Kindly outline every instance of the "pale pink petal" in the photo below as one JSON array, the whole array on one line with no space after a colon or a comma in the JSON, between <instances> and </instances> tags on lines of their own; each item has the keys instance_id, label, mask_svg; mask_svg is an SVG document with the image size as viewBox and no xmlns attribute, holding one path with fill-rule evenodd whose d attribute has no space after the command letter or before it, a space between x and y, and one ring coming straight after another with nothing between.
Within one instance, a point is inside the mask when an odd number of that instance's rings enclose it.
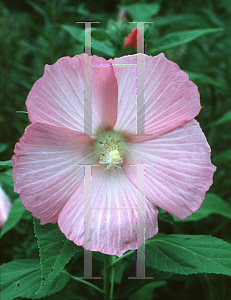
<instances>
[{"instance_id":1,"label":"pale pink petal","mask_svg":"<svg viewBox=\"0 0 231 300\"><path fill-rule=\"evenodd\" d=\"M152 140L141 143L131 143L128 147L128 154L124 161L123 168L128 178L136 185L135 167L128 166L128 164L151 164L145 167L145 195L151 202L179 218L184 219L200 208L201 204L205 197L205 194L213 182L212 178L215 171L216 167L211 164L210 159L210 148L202 131L196 120L192 120L164 135Z\"/></svg>"},{"instance_id":2,"label":"pale pink petal","mask_svg":"<svg viewBox=\"0 0 231 300\"><path fill-rule=\"evenodd\" d=\"M90 57L85 54L81 54L72 58L68 57L64 57L60 59L53 65L46 65L44 75L34 85L27 98L26 105L31 123L38 122L45 123L70 129L82 132L84 131L84 91L92 88L92 114L88 115L89 110L87 106L85 113L85 122L93 124L93 133L102 125L109 127L113 127L116 121L117 109L117 86L113 68L107 60L96 56ZM89 104L91 102L90 96L86 93L86 98Z\"/></svg>"},{"instance_id":3,"label":"pale pink petal","mask_svg":"<svg viewBox=\"0 0 231 300\"><path fill-rule=\"evenodd\" d=\"M93 139L78 132L46 124L34 123L26 128L25 133L18 144L16 144L13 159L13 177L15 185L15 192L20 193L21 200L26 209L30 211L37 218L41 220L41 224L57 222L58 216L64 205L73 193L84 176L84 166L76 166L81 164L96 163L97 159L93 154Z\"/></svg>"},{"instance_id":4,"label":"pale pink petal","mask_svg":"<svg viewBox=\"0 0 231 300\"><path fill-rule=\"evenodd\" d=\"M2 228L4 225L8 217L10 210L12 206L12 205L9 198L5 192L0 185L0 227Z\"/></svg>"},{"instance_id":5,"label":"pale pink petal","mask_svg":"<svg viewBox=\"0 0 231 300\"><path fill-rule=\"evenodd\" d=\"M71 240L78 245L83 245L87 250L99 251L106 254L121 256L124 252L137 248L136 241L136 230L137 210L136 208L137 190L131 182L127 178L122 169L118 169L114 172L113 170L107 171L101 166L92 167L91 211L92 217L91 229L92 227L92 249L89 245L89 240L84 246L84 221L85 205L84 182L82 181L75 192L71 197L60 214L58 222L60 228L67 238ZM145 212L144 216L145 224L145 240L155 235L158 231L157 222L157 216L158 212L156 207L145 198ZM138 232L143 229L138 226Z\"/></svg>"},{"instance_id":6,"label":"pale pink petal","mask_svg":"<svg viewBox=\"0 0 231 300\"><path fill-rule=\"evenodd\" d=\"M133 142L140 142L158 137L191 120L200 112L200 106L199 93L196 85L188 79L188 75L180 69L178 65L166 59L163 53L153 57L142 54L137 54L145 60L144 79L145 109L145 133L153 135L144 137L143 136L131 138ZM137 97L137 55L126 56L112 60L118 84L118 111L117 122L113 130L125 131L131 134L136 134L136 120L137 110L136 105Z\"/></svg>"},{"instance_id":7,"label":"pale pink petal","mask_svg":"<svg viewBox=\"0 0 231 300\"><path fill-rule=\"evenodd\" d=\"M117 117L118 99L118 88L117 83L112 64L103 58L102 57L92 56L92 92L93 104L92 108L93 112L93 130L100 128L112 129L116 122Z\"/></svg>"}]
</instances>

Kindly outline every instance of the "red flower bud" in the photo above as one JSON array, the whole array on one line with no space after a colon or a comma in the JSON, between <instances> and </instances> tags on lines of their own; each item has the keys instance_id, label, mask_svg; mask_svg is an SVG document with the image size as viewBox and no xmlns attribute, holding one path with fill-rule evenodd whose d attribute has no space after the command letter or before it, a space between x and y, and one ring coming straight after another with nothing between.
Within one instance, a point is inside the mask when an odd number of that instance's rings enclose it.
<instances>
[{"instance_id":1,"label":"red flower bud","mask_svg":"<svg viewBox=\"0 0 231 300\"><path fill-rule=\"evenodd\" d=\"M129 47L137 49L137 36L138 38L138 42L143 43L143 37L141 32L136 26L136 28L132 30L128 36L126 38L124 42L124 48L128 48Z\"/></svg>"}]
</instances>

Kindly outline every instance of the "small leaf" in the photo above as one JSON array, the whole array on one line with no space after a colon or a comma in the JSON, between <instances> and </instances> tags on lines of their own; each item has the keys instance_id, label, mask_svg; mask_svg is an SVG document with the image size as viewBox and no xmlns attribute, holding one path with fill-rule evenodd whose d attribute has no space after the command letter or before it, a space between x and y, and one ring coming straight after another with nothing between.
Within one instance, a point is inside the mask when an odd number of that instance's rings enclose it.
<instances>
[{"instance_id":1,"label":"small leaf","mask_svg":"<svg viewBox=\"0 0 231 300\"><path fill-rule=\"evenodd\" d=\"M209 28L205 29L200 29L184 31L175 32L168 34L165 36L161 38L156 40L153 46L154 47L151 52L151 54L155 54L182 45L192 41L197 38L206 34L218 32L224 30L221 28Z\"/></svg>"},{"instance_id":2,"label":"small leaf","mask_svg":"<svg viewBox=\"0 0 231 300\"><path fill-rule=\"evenodd\" d=\"M41 267L38 260L30 259L23 260L18 260L7 263L0 266L1 278L2 287L1 290L1 294L2 300L9 300L13 299L17 297L23 297L33 299L39 299L42 297L53 294L63 289L68 282L70 278L69 274L64 272L58 276L56 278L52 283L46 286L42 293L36 294L36 293L40 286L41 272Z\"/></svg>"},{"instance_id":3,"label":"small leaf","mask_svg":"<svg viewBox=\"0 0 231 300\"><path fill-rule=\"evenodd\" d=\"M24 111L16 111L16 113L28 114L28 112Z\"/></svg>"},{"instance_id":4,"label":"small leaf","mask_svg":"<svg viewBox=\"0 0 231 300\"><path fill-rule=\"evenodd\" d=\"M5 143L0 143L0 153L3 153L8 147L9 146Z\"/></svg>"},{"instance_id":5,"label":"small leaf","mask_svg":"<svg viewBox=\"0 0 231 300\"><path fill-rule=\"evenodd\" d=\"M17 198L14 202L9 213L9 215L1 232L0 237L1 237L7 232L11 229L19 222L23 215L26 210L22 203L20 198Z\"/></svg>"},{"instance_id":6,"label":"small leaf","mask_svg":"<svg viewBox=\"0 0 231 300\"><path fill-rule=\"evenodd\" d=\"M0 161L0 170L4 169L5 168L12 167L12 161L10 160L6 161Z\"/></svg>"},{"instance_id":7,"label":"small leaf","mask_svg":"<svg viewBox=\"0 0 231 300\"><path fill-rule=\"evenodd\" d=\"M152 21L151 18L153 16L157 14L160 8L160 5L156 3L135 3L137 4L132 4L124 5L120 6L120 8L125 9L131 16L134 22L135 21L139 21L143 22L148 21Z\"/></svg>"},{"instance_id":8,"label":"small leaf","mask_svg":"<svg viewBox=\"0 0 231 300\"><path fill-rule=\"evenodd\" d=\"M73 255L78 251L82 250L82 247L79 247L65 237L65 236L60 230L57 224L52 224L40 225L40 221L34 217L34 226L35 234L38 240L39 251L40 255L40 260L42 271L42 277L41 286L39 292L56 277L64 267L70 260Z\"/></svg>"},{"instance_id":9,"label":"small leaf","mask_svg":"<svg viewBox=\"0 0 231 300\"><path fill-rule=\"evenodd\" d=\"M174 219L172 215L168 213L163 210L162 211L159 215L158 218L159 221L168 223L172 225L175 225Z\"/></svg>"},{"instance_id":10,"label":"small leaf","mask_svg":"<svg viewBox=\"0 0 231 300\"><path fill-rule=\"evenodd\" d=\"M153 238L149 239L146 243L145 247L146 261L147 266L166 272L172 272L184 275L202 273L209 273L222 274L231 276L231 245L220 239L211 236L199 235L188 235L172 234L168 235L162 234L158 234Z\"/></svg>"},{"instance_id":11,"label":"small leaf","mask_svg":"<svg viewBox=\"0 0 231 300\"><path fill-rule=\"evenodd\" d=\"M227 112L220 118L220 119L215 122L213 122L210 126L220 125L221 124L226 122L230 122L231 120L231 110Z\"/></svg>"},{"instance_id":12,"label":"small leaf","mask_svg":"<svg viewBox=\"0 0 231 300\"><path fill-rule=\"evenodd\" d=\"M185 220L181 220L175 217L173 217L175 221L197 221L206 217L213 213L218 214L231 219L231 206L221 198L215 194L211 193L207 193L204 201L203 201L200 209L186 219Z\"/></svg>"}]
</instances>

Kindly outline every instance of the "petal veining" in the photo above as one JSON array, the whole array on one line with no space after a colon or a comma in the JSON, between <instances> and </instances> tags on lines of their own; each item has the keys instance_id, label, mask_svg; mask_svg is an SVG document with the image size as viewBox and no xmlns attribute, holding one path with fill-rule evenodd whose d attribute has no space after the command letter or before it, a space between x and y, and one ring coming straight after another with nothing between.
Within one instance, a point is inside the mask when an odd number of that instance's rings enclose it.
<instances>
[{"instance_id":1,"label":"petal veining","mask_svg":"<svg viewBox=\"0 0 231 300\"><path fill-rule=\"evenodd\" d=\"M216 168L212 164L210 160L210 148L202 131L196 120L192 120L164 135L152 140L141 143L131 143L129 149L129 155L124 160L123 168L128 178L136 185L136 181L135 170L128 164L147 164L145 168L145 195L151 202L179 218L184 219L200 208L201 204L205 197L206 192L212 184L212 178Z\"/></svg>"},{"instance_id":2,"label":"petal veining","mask_svg":"<svg viewBox=\"0 0 231 300\"><path fill-rule=\"evenodd\" d=\"M84 228L85 198L86 192L83 180L65 206L60 215L58 223L60 228L67 238L89 250L98 251L107 254L120 256L128 250L135 249L142 244L136 245L136 236L137 232L141 232L142 228L138 227L136 232L137 214L137 208L136 204L137 194L137 190L134 185L130 182L122 170L120 169L105 171L102 166L92 167L92 187L90 192L91 206L91 215L92 219L91 226L91 231L92 235L91 246L89 246L89 241L84 242ZM145 224L145 240L151 237L158 232L157 219L158 209L146 199L145 204L144 216Z\"/></svg>"},{"instance_id":3,"label":"petal veining","mask_svg":"<svg viewBox=\"0 0 231 300\"><path fill-rule=\"evenodd\" d=\"M78 132L45 124L35 123L27 127L27 128L19 143L16 144L13 159L13 177L15 185L15 191L19 193L23 204L35 217L41 220L41 224L57 222L58 216L63 207L73 193L84 176L84 167L80 164L96 163L97 159L94 155L92 149L93 139Z\"/></svg>"}]
</instances>

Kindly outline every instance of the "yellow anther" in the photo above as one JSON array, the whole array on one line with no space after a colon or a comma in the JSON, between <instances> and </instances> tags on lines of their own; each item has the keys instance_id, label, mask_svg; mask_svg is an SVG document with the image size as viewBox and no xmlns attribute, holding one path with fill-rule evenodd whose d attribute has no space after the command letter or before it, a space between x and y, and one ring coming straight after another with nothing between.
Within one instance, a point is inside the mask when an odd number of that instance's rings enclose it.
<instances>
[{"instance_id":1,"label":"yellow anther","mask_svg":"<svg viewBox=\"0 0 231 300\"><path fill-rule=\"evenodd\" d=\"M112 168L113 169L117 168L116 167L120 168L119 165L121 165L123 161L123 156L122 151L117 142L112 138L113 139L106 139L106 141L102 148L102 153L100 156L100 164L106 164L107 166L107 170Z\"/></svg>"}]
</instances>

